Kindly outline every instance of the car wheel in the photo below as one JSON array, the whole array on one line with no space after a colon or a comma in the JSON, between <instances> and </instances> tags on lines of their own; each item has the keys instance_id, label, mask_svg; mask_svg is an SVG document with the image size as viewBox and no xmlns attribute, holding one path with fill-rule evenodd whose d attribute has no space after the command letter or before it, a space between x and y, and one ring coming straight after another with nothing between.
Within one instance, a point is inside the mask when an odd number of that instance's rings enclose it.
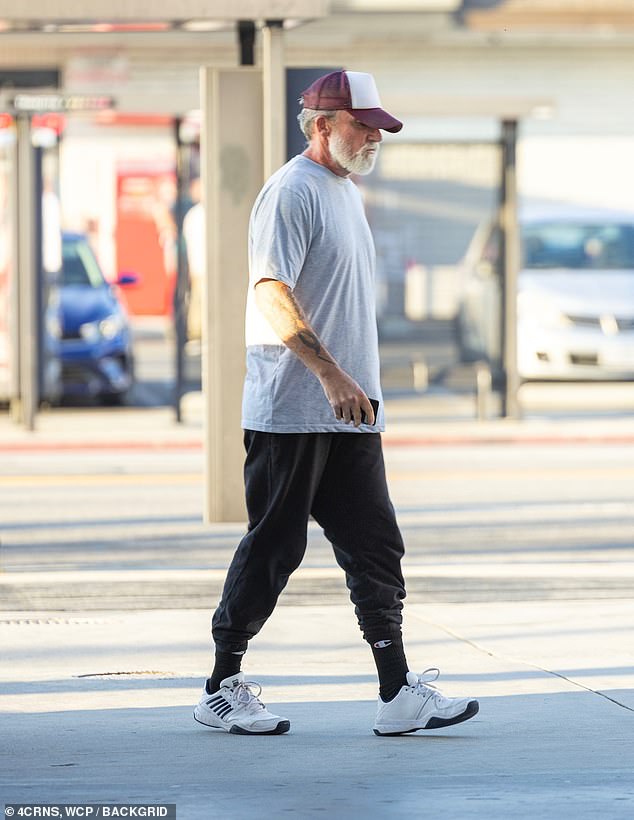
<instances>
[{"instance_id":1,"label":"car wheel","mask_svg":"<svg viewBox=\"0 0 634 820\"><path fill-rule=\"evenodd\" d=\"M121 393L116 393L102 394L99 398L102 406L111 407L123 406L129 403L129 398L130 394L128 390Z\"/></svg>"}]
</instances>

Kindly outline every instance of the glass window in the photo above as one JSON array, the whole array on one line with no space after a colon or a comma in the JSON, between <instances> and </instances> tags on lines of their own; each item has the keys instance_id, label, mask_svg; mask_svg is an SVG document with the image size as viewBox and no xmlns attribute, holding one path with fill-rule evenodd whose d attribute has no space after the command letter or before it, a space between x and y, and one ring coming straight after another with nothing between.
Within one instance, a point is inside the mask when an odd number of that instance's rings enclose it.
<instances>
[{"instance_id":1,"label":"glass window","mask_svg":"<svg viewBox=\"0 0 634 820\"><path fill-rule=\"evenodd\" d=\"M85 240L63 238L63 253L62 286L78 286L101 287L105 284L105 280L92 251Z\"/></svg>"},{"instance_id":2,"label":"glass window","mask_svg":"<svg viewBox=\"0 0 634 820\"><path fill-rule=\"evenodd\" d=\"M634 268L634 225L624 224L583 224L563 223L537 223L524 226L522 233L523 267L530 269L565 268L594 270L599 269L621 269Z\"/></svg>"}]
</instances>

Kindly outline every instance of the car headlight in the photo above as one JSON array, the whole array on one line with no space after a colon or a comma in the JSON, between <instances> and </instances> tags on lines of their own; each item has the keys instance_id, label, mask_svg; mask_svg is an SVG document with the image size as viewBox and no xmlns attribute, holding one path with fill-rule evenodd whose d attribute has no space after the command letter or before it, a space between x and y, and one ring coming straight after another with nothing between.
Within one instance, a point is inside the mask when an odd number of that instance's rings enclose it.
<instances>
[{"instance_id":1,"label":"car headlight","mask_svg":"<svg viewBox=\"0 0 634 820\"><path fill-rule=\"evenodd\" d=\"M100 320L82 324L79 329L80 334L86 341L95 342L103 339L110 340L116 337L124 327L124 322L122 317L118 314L112 314Z\"/></svg>"},{"instance_id":2,"label":"car headlight","mask_svg":"<svg viewBox=\"0 0 634 820\"><path fill-rule=\"evenodd\" d=\"M558 328L568 327L572 324L570 320L549 297L531 291L521 291L518 295L517 307L518 311L518 321L524 323L543 327Z\"/></svg>"},{"instance_id":3,"label":"car headlight","mask_svg":"<svg viewBox=\"0 0 634 820\"><path fill-rule=\"evenodd\" d=\"M114 338L116 336L123 330L124 324L122 317L118 314L112 314L99 322L99 327L102 337L109 340Z\"/></svg>"}]
</instances>

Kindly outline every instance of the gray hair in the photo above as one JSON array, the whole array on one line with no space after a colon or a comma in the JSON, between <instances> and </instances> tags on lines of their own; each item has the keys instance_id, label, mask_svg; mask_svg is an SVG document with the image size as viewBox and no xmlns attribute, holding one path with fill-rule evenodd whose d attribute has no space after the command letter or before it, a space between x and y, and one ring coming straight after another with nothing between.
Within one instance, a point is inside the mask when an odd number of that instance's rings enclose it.
<instances>
[{"instance_id":1,"label":"gray hair","mask_svg":"<svg viewBox=\"0 0 634 820\"><path fill-rule=\"evenodd\" d=\"M337 114L337 110L318 110L303 108L297 116L299 126L307 141L310 141L313 135L314 125L315 120L320 116L330 120L334 120ZM303 99L300 97L300 104L303 104Z\"/></svg>"}]
</instances>

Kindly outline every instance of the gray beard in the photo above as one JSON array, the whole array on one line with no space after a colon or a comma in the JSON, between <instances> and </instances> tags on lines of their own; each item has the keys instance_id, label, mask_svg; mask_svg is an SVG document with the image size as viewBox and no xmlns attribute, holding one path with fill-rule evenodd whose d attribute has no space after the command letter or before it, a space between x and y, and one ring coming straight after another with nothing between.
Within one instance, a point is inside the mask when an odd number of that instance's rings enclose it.
<instances>
[{"instance_id":1,"label":"gray beard","mask_svg":"<svg viewBox=\"0 0 634 820\"><path fill-rule=\"evenodd\" d=\"M367 175L372 171L375 165L379 149L379 143L373 143L371 152L364 147L354 155L349 149L345 141L337 133L332 133L329 140L329 149L332 159L341 167L350 173L361 175Z\"/></svg>"}]
</instances>

